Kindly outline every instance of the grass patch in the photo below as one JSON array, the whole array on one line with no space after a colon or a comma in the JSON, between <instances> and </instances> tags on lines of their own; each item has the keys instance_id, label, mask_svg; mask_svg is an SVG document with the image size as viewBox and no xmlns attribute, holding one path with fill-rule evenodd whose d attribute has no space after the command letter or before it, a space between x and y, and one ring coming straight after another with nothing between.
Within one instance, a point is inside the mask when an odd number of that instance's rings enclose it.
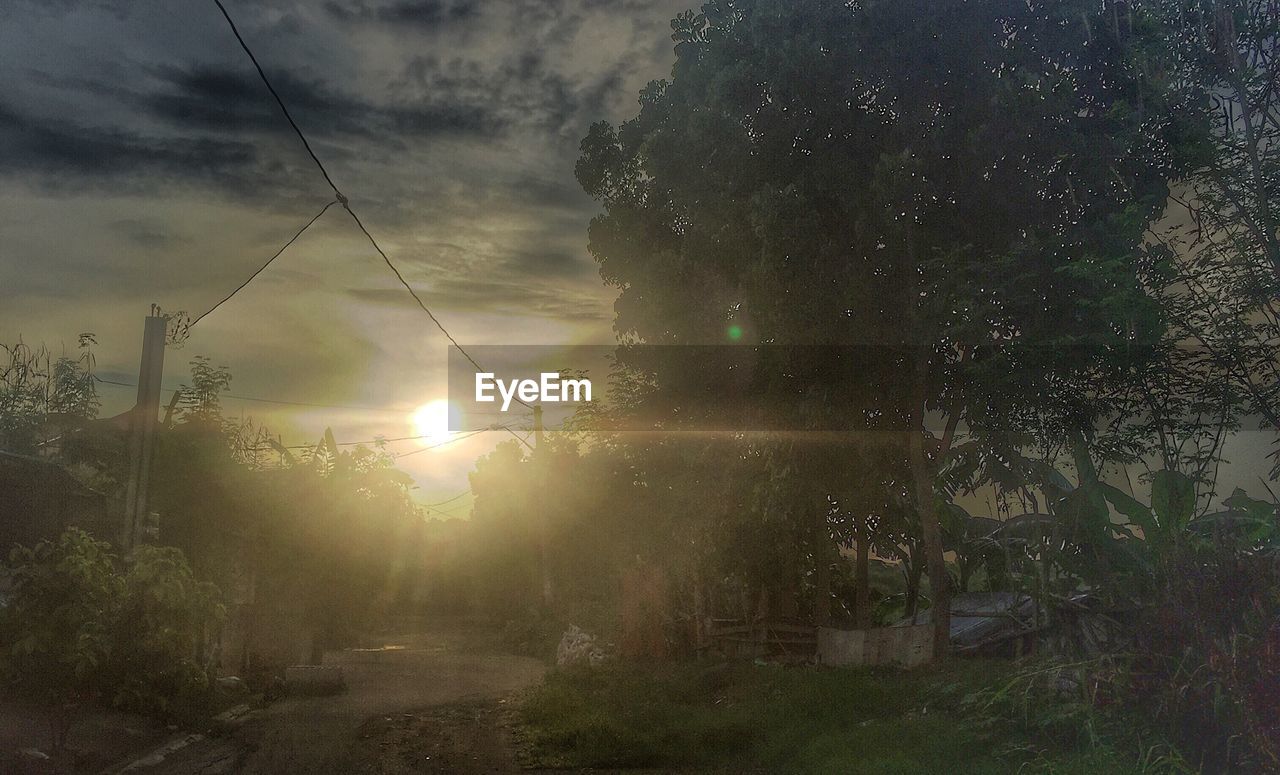
<instances>
[{"instance_id":1,"label":"grass patch","mask_svg":"<svg viewBox=\"0 0 1280 775\"><path fill-rule=\"evenodd\" d=\"M734 664L681 663L643 666L614 664L603 668L556 671L528 695L521 708L521 736L530 765L554 767L709 769L803 773L853 773L876 775L931 772L1006 773L1012 771L1054 773L1140 773L1154 770L1118 746L1084 736L1065 744L1060 734L1045 740L1032 724L975 719L973 696L1008 679L1013 669L1004 662L957 660L943 668L900 671L885 669L812 669Z\"/></svg>"}]
</instances>

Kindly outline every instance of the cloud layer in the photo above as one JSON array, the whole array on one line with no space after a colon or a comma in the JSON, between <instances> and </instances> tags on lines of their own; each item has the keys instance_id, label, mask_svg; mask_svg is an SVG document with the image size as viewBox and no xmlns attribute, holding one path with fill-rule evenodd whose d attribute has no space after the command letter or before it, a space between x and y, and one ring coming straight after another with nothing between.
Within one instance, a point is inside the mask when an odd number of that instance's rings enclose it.
<instances>
[{"instance_id":1,"label":"cloud layer","mask_svg":"<svg viewBox=\"0 0 1280 775\"><path fill-rule=\"evenodd\" d=\"M462 342L608 341L612 299L585 250L585 226L596 208L572 180L578 143L592 120L629 118L640 86L668 74L672 57L668 21L686 3L584 0L346 0L249 3L231 0L230 11L333 176L414 286ZM99 332L101 368L125 375L135 370L139 319L150 302L200 313L253 270L332 196L209 1L17 0L0 8L0 61L8 75L0 98L0 338L59 343L86 329ZM171 353L167 373L176 385L188 354L203 353L231 366L239 391L305 401L368 402L399 406L425 402L443 381L444 343L336 207L250 288L200 326L184 353ZM309 434L324 418L282 412L264 418L279 427ZM402 432L352 420L348 432Z\"/></svg>"}]
</instances>

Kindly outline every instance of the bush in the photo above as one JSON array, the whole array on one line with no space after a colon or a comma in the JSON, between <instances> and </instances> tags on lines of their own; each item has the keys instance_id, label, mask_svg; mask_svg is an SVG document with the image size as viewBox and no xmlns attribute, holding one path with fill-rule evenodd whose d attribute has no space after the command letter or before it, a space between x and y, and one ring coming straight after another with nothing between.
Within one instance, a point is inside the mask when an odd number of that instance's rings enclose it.
<instances>
[{"instance_id":1,"label":"bush","mask_svg":"<svg viewBox=\"0 0 1280 775\"><path fill-rule=\"evenodd\" d=\"M1183 741L1188 753L1209 770L1239 772L1272 771L1280 766L1280 555L1275 550L1257 551L1221 537L1215 540L1187 544L1169 551L1167 568L1155 602L1138 626L1138 693L1169 723L1172 735Z\"/></svg>"},{"instance_id":2,"label":"bush","mask_svg":"<svg viewBox=\"0 0 1280 775\"><path fill-rule=\"evenodd\" d=\"M1055 771L1054 767L1040 767L1057 749L1106 750L1127 761L1135 762L1136 770L1145 773L1189 773L1194 771L1140 702L1133 701L1131 679L1132 673L1128 660L1106 656L1086 660L1072 661L1051 658L1031 661L999 681L961 695L957 704L967 725L1007 758L1020 757L1031 763L1031 770Z\"/></svg>"},{"instance_id":3,"label":"bush","mask_svg":"<svg viewBox=\"0 0 1280 775\"><path fill-rule=\"evenodd\" d=\"M0 616L0 679L16 695L49 708L52 746L62 749L70 724L71 709L98 696L102 668L112 652L113 623L124 596L124 584L108 546L75 529L69 529L55 543L41 542L32 549L19 546L13 550L7 570L10 586Z\"/></svg>"},{"instance_id":4,"label":"bush","mask_svg":"<svg viewBox=\"0 0 1280 775\"><path fill-rule=\"evenodd\" d=\"M103 699L119 707L156 714L168 719L189 720L207 710L210 695L209 644L223 613L215 586L196 581L182 553L172 548L140 547L128 562L122 562L107 545L72 527L55 542L42 542L33 548L16 547L5 570L11 584L0 617L0 682L16 695L46 707L50 714L53 747L63 747L71 719L70 713L80 704Z\"/></svg>"},{"instance_id":5,"label":"bush","mask_svg":"<svg viewBox=\"0 0 1280 775\"><path fill-rule=\"evenodd\" d=\"M1027 684L1015 682L1007 663L956 659L944 665L908 671L877 668L800 669L746 664L694 662L635 664L616 662L595 669L579 668L550 671L542 684L527 693L520 708L519 729L526 766L573 768L647 767L662 770L863 774L962 772L973 775L1019 772L1061 775L1103 772L1113 775L1179 772L1175 762L1153 737L1140 752L1127 739L1110 737L1110 725L1125 727L1127 716L1117 715L1096 739L1070 733L1052 717L1078 712L1069 699L1033 690L1032 713L1044 713L1050 724L1025 723L1017 708Z\"/></svg>"},{"instance_id":6,"label":"bush","mask_svg":"<svg viewBox=\"0 0 1280 775\"><path fill-rule=\"evenodd\" d=\"M106 685L114 692L112 701L115 706L187 722L208 712L213 698L211 647L224 614L216 586L196 580L181 551L170 547L145 546L137 548L124 576L124 594L113 632L113 649L104 674Z\"/></svg>"}]
</instances>

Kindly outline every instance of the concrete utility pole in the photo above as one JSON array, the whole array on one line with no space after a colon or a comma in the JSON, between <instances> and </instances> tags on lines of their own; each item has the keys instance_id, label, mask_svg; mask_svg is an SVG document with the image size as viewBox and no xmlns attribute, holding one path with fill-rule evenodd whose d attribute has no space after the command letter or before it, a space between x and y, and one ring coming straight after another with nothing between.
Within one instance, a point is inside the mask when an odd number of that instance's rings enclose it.
<instances>
[{"instance_id":1,"label":"concrete utility pole","mask_svg":"<svg viewBox=\"0 0 1280 775\"><path fill-rule=\"evenodd\" d=\"M130 415L129 476L126 488L126 500L122 534L122 546L125 552L132 550L140 541L148 515L147 500L149 479L160 400L167 321L160 313L159 307L153 304L150 315L144 320L144 333L138 387L137 402Z\"/></svg>"}]
</instances>

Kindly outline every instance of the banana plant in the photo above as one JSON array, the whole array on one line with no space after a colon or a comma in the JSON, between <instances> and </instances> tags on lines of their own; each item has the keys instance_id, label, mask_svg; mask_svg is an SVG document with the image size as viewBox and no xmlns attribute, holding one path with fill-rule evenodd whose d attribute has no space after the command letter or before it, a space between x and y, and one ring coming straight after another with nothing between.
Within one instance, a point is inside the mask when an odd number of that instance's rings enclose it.
<instances>
[{"instance_id":1,"label":"banana plant","mask_svg":"<svg viewBox=\"0 0 1280 775\"><path fill-rule=\"evenodd\" d=\"M1242 541L1257 549L1280 546L1280 521L1275 504L1252 498L1239 488L1223 501L1226 510L1194 517L1196 497L1191 479L1178 472L1163 470L1153 476L1151 506L1146 506L1111 485L1102 485L1106 499L1133 524L1141 529L1144 537L1157 552L1189 540L1199 540L1215 536Z\"/></svg>"},{"instance_id":2,"label":"banana plant","mask_svg":"<svg viewBox=\"0 0 1280 775\"><path fill-rule=\"evenodd\" d=\"M1257 550L1270 549L1280 549L1280 516L1276 504L1252 498L1239 487L1223 502L1227 509L1200 517L1189 524L1188 529L1203 537L1227 536L1243 542L1250 548Z\"/></svg>"}]
</instances>

